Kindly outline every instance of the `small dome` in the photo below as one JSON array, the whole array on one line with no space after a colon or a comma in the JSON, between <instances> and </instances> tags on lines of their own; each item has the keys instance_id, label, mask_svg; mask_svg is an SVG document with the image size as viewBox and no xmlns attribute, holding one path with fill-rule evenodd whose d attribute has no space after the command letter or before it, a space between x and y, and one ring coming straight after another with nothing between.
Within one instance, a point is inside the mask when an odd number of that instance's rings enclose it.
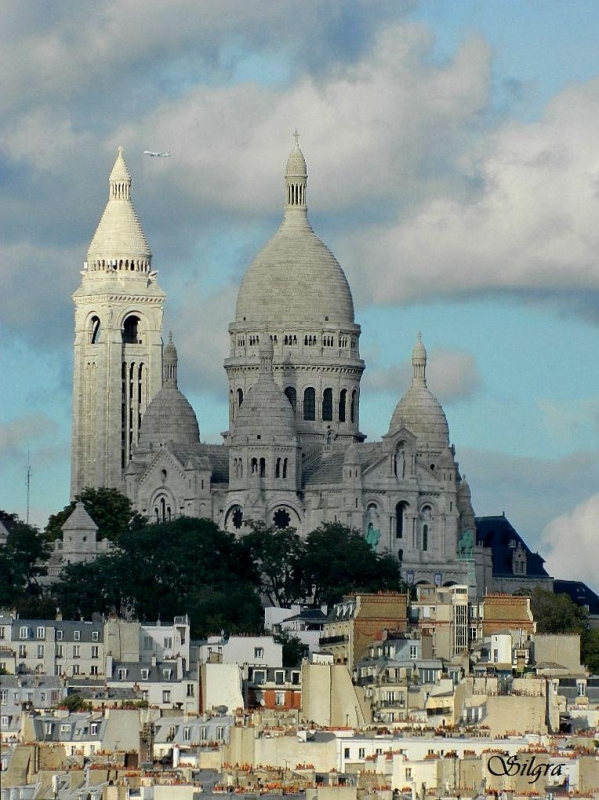
<instances>
[{"instance_id":1,"label":"small dome","mask_svg":"<svg viewBox=\"0 0 599 800\"><path fill-rule=\"evenodd\" d=\"M291 441L296 437L295 414L289 401L283 391L275 382L272 373L272 363L273 347L269 336L266 343L260 346L260 371L258 380L248 391L238 412L232 438L233 444L241 443L248 438L255 441L259 435L266 442L273 441Z\"/></svg>"},{"instance_id":2,"label":"small dome","mask_svg":"<svg viewBox=\"0 0 599 800\"><path fill-rule=\"evenodd\" d=\"M148 448L151 444L156 446L170 442L177 444L189 444L198 443L200 438L199 427L195 413L189 402L175 385L165 385L150 403L142 419L139 434L139 447Z\"/></svg>"},{"instance_id":3,"label":"small dome","mask_svg":"<svg viewBox=\"0 0 599 800\"><path fill-rule=\"evenodd\" d=\"M419 334L412 356L413 374L412 381L409 389L399 402L392 416L389 433L393 433L403 427L407 428L420 442L433 447L444 448L449 446L449 428L445 414L439 402L428 388L426 384L426 372L427 354Z\"/></svg>"}]
</instances>

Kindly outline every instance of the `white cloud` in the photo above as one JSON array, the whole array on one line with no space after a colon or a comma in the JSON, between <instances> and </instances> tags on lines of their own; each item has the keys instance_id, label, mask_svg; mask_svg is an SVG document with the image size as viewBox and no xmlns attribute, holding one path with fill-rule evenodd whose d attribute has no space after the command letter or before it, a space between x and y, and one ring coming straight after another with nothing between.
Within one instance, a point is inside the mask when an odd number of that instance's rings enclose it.
<instances>
[{"instance_id":1,"label":"white cloud","mask_svg":"<svg viewBox=\"0 0 599 800\"><path fill-rule=\"evenodd\" d=\"M590 584L595 590L599 589L599 575L597 567L599 563L599 493L593 495L569 512L554 519L546 526L542 534L543 545L547 561L547 569L551 574L563 579L580 580Z\"/></svg>"},{"instance_id":2,"label":"white cloud","mask_svg":"<svg viewBox=\"0 0 599 800\"><path fill-rule=\"evenodd\" d=\"M22 458L26 456L28 445L37 446L49 436L54 436L57 428L56 423L43 412L36 412L27 414L4 423L0 422L0 463L7 463L13 459Z\"/></svg>"},{"instance_id":3,"label":"white cloud","mask_svg":"<svg viewBox=\"0 0 599 800\"><path fill-rule=\"evenodd\" d=\"M369 281L362 272L361 293L373 303L392 304L441 297L468 297L483 293L510 293L532 300L552 299L570 305L573 294L599 290L599 229L595 223L599 212L599 146L592 131L599 126L599 79L564 90L548 107L542 120L535 123L507 122L478 142L463 160L463 175L470 174L475 191L463 198L456 192L440 192L426 199L410 214L400 213L391 224L377 225L347 238L345 246L347 257L369 264L369 272L377 274L377 281Z\"/></svg>"}]
</instances>

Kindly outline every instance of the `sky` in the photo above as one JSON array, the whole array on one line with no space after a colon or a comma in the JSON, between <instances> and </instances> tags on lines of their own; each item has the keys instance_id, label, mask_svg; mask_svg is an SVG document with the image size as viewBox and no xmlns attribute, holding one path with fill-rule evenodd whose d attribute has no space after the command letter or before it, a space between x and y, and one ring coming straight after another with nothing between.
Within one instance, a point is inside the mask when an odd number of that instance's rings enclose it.
<instances>
[{"instance_id":1,"label":"sky","mask_svg":"<svg viewBox=\"0 0 599 800\"><path fill-rule=\"evenodd\" d=\"M224 361L239 281L256 253L277 229L283 210L283 171L296 127L309 170L308 201L311 224L341 262L352 288L366 369L362 382L361 427L372 442L386 432L394 407L409 384L411 351L420 330L429 354L429 386L445 407L461 470L470 483L476 515L505 514L554 576L585 581L599 591L599 370L599 62L596 45L599 11L597 0L352 0L152 0L65 0L61 2L0 0L0 359L0 508L27 516L27 456L31 464L30 521L40 525L68 502L73 328L73 291L107 198L109 174L120 144L133 178L132 199L151 247L160 285L167 292L165 331L172 330L179 353L179 384L196 409L203 441L218 442L228 420ZM145 150L171 150L171 159L147 158Z\"/></svg>"}]
</instances>

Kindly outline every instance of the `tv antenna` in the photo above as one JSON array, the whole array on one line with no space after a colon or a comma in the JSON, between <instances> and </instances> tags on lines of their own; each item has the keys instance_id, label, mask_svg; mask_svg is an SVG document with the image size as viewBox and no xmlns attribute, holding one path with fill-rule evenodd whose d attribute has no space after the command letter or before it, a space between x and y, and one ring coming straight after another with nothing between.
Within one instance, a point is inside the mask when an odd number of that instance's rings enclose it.
<instances>
[{"instance_id":1,"label":"tv antenna","mask_svg":"<svg viewBox=\"0 0 599 800\"><path fill-rule=\"evenodd\" d=\"M25 478L26 492L26 524L29 525L30 509L30 497L31 475L30 452L28 447L27 454L26 479Z\"/></svg>"}]
</instances>

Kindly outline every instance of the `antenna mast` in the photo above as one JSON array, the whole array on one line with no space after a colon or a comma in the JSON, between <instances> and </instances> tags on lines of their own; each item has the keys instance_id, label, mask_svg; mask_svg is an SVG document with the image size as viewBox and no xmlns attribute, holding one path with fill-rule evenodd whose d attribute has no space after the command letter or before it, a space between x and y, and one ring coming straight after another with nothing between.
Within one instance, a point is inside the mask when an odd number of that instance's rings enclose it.
<instances>
[{"instance_id":1,"label":"antenna mast","mask_svg":"<svg viewBox=\"0 0 599 800\"><path fill-rule=\"evenodd\" d=\"M29 447L27 453L27 459L26 478L25 482L26 488L26 524L29 525L30 509L30 493L31 475L30 454Z\"/></svg>"}]
</instances>

